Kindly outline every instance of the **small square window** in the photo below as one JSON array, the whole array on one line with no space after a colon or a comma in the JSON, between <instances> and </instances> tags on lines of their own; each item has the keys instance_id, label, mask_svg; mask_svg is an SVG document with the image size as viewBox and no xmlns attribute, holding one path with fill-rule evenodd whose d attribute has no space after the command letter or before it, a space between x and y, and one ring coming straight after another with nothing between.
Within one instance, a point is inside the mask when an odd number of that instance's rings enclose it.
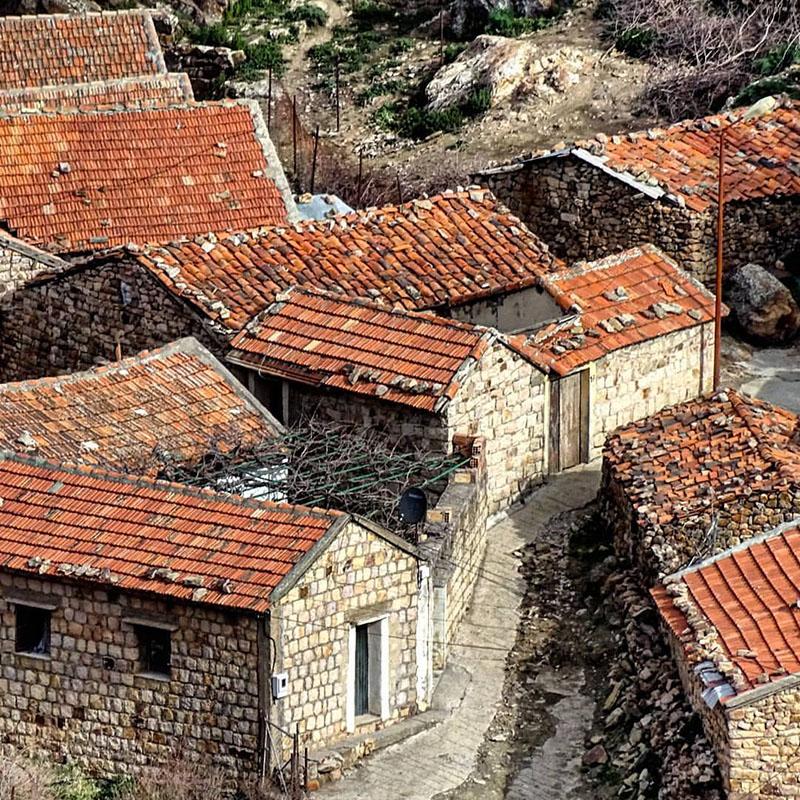
<instances>
[{"instance_id":1,"label":"small square window","mask_svg":"<svg viewBox=\"0 0 800 800\"><path fill-rule=\"evenodd\" d=\"M139 648L140 671L169 677L171 665L171 634L169 630L161 628L145 626L136 626Z\"/></svg>"},{"instance_id":2,"label":"small square window","mask_svg":"<svg viewBox=\"0 0 800 800\"><path fill-rule=\"evenodd\" d=\"M16 652L37 655L50 655L51 610L16 604L16 633L15 648Z\"/></svg>"}]
</instances>

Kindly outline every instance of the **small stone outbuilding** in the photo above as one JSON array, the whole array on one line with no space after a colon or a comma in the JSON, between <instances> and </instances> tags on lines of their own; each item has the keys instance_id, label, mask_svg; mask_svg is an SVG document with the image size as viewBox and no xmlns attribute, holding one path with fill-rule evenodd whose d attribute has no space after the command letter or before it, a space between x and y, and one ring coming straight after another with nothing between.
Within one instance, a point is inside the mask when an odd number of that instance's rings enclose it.
<instances>
[{"instance_id":1,"label":"small stone outbuilding","mask_svg":"<svg viewBox=\"0 0 800 800\"><path fill-rule=\"evenodd\" d=\"M776 800L800 796L798 717L800 713L800 626L797 609L800 584L800 523L793 521L666 578L653 592L688 699L702 721L706 735L716 752L728 800Z\"/></svg>"},{"instance_id":2,"label":"small stone outbuilding","mask_svg":"<svg viewBox=\"0 0 800 800\"><path fill-rule=\"evenodd\" d=\"M538 154L474 175L475 181L487 186L550 246L555 255L570 260L600 258L636 245L652 242L700 280L708 282L713 278L716 241L717 154L720 130L741 118L738 110L697 120L687 120L666 128L609 136L599 134L592 140ZM727 132L725 264L730 267L754 261L768 269L800 270L800 101L787 101L767 115L731 126Z\"/></svg>"},{"instance_id":3,"label":"small stone outbuilding","mask_svg":"<svg viewBox=\"0 0 800 800\"><path fill-rule=\"evenodd\" d=\"M582 263L544 276L540 285L557 304L562 315L516 338L525 353L548 374L548 463L551 473L600 456L607 435L614 429L655 412L668 405L700 395L711 388L713 377L713 296L685 273L669 258L652 246L643 246L591 263Z\"/></svg>"},{"instance_id":4,"label":"small stone outbuilding","mask_svg":"<svg viewBox=\"0 0 800 800\"><path fill-rule=\"evenodd\" d=\"M546 382L543 372L497 331L429 314L386 308L371 302L295 288L283 294L232 339L228 362L247 371L250 390L288 425L309 415L381 430L400 444L451 452L457 437L484 437L490 512L496 512L528 491L545 474Z\"/></svg>"},{"instance_id":5,"label":"small stone outbuilding","mask_svg":"<svg viewBox=\"0 0 800 800\"><path fill-rule=\"evenodd\" d=\"M788 411L728 388L663 410L611 433L605 445L601 497L605 518L612 527L617 551L636 567L647 586L693 562L742 543L800 515L800 418Z\"/></svg>"},{"instance_id":6,"label":"small stone outbuilding","mask_svg":"<svg viewBox=\"0 0 800 800\"><path fill-rule=\"evenodd\" d=\"M2 456L0 463L0 747L81 763L99 775L135 774L179 755L202 769L221 768L231 781L265 775L287 756L279 729L299 732L301 746L327 747L352 734L383 727L426 708L430 690L428 576L413 547L379 527L344 514L250 500L87 468L66 468L17 456Z\"/></svg>"},{"instance_id":7,"label":"small stone outbuilding","mask_svg":"<svg viewBox=\"0 0 800 800\"><path fill-rule=\"evenodd\" d=\"M157 475L162 465L192 467L215 455L243 456L282 435L283 427L207 349L189 337L159 348L94 369L63 376L0 385L0 450L22 453L60 463L94 465L139 474Z\"/></svg>"}]
</instances>

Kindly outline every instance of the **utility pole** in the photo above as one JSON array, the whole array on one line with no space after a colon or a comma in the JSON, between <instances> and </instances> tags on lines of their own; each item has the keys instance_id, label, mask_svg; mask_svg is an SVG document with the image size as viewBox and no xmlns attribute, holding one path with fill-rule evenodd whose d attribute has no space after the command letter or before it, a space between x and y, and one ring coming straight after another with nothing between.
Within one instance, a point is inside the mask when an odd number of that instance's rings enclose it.
<instances>
[{"instance_id":1,"label":"utility pole","mask_svg":"<svg viewBox=\"0 0 800 800\"><path fill-rule=\"evenodd\" d=\"M310 183L310 187L309 191L313 196L315 188L315 181L317 162L319 138L320 134L320 127L317 123L315 130L314 144L312 160Z\"/></svg>"}]
</instances>

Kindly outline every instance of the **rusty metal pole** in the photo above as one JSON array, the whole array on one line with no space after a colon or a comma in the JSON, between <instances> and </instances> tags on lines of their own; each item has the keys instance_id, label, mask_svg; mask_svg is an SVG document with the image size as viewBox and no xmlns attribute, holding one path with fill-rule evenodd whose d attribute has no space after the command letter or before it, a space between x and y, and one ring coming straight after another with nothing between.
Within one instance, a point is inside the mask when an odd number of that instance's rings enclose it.
<instances>
[{"instance_id":1,"label":"rusty metal pole","mask_svg":"<svg viewBox=\"0 0 800 800\"><path fill-rule=\"evenodd\" d=\"M272 67L269 67L268 76L268 99L267 120L267 124L268 130L271 130L272 110L272 91L273 71Z\"/></svg>"},{"instance_id":2,"label":"rusty metal pole","mask_svg":"<svg viewBox=\"0 0 800 800\"><path fill-rule=\"evenodd\" d=\"M337 133L340 132L340 59L337 53L335 64L335 94L336 116L336 129Z\"/></svg>"},{"instance_id":3,"label":"rusty metal pole","mask_svg":"<svg viewBox=\"0 0 800 800\"><path fill-rule=\"evenodd\" d=\"M316 174L320 128L318 123L315 128L314 143L311 171L310 183L310 187L309 191L313 196L315 188L315 178Z\"/></svg>"},{"instance_id":4,"label":"rusty metal pole","mask_svg":"<svg viewBox=\"0 0 800 800\"><path fill-rule=\"evenodd\" d=\"M724 201L725 138L728 128L724 128L720 131L719 140L718 164L717 243L715 292L714 343L714 367L713 386L715 390L719 389L721 374L721 346L722 324L722 307L724 224Z\"/></svg>"},{"instance_id":5,"label":"rusty metal pole","mask_svg":"<svg viewBox=\"0 0 800 800\"><path fill-rule=\"evenodd\" d=\"M357 189L356 208L360 208L362 203L362 187L363 165L363 151L359 151L359 160L357 182Z\"/></svg>"},{"instance_id":6,"label":"rusty metal pole","mask_svg":"<svg viewBox=\"0 0 800 800\"><path fill-rule=\"evenodd\" d=\"M444 24L445 4L444 0L442 0L440 12L440 24L439 28L440 44L440 60L442 67L445 62L444 33Z\"/></svg>"},{"instance_id":7,"label":"rusty metal pole","mask_svg":"<svg viewBox=\"0 0 800 800\"><path fill-rule=\"evenodd\" d=\"M403 196L400 175L399 170L396 174L396 184L398 196L398 203L401 204L403 203Z\"/></svg>"},{"instance_id":8,"label":"rusty metal pole","mask_svg":"<svg viewBox=\"0 0 800 800\"><path fill-rule=\"evenodd\" d=\"M293 95L292 102L292 129L293 151L293 167L294 179L297 180L298 172L298 159L297 136L297 120L296 99L296 95Z\"/></svg>"}]
</instances>

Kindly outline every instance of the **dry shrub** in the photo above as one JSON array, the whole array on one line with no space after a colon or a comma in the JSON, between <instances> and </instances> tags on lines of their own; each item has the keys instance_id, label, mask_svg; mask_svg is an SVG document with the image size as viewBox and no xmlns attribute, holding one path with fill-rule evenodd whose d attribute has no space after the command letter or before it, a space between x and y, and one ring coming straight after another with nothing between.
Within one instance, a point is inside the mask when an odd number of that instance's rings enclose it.
<instances>
[{"instance_id":1,"label":"dry shrub","mask_svg":"<svg viewBox=\"0 0 800 800\"><path fill-rule=\"evenodd\" d=\"M176 758L167 763L147 770L136 780L117 792L119 800L229 800L232 793L223 771L194 764L180 758Z\"/></svg>"},{"instance_id":2,"label":"dry shrub","mask_svg":"<svg viewBox=\"0 0 800 800\"><path fill-rule=\"evenodd\" d=\"M11 756L0 756L0 800L55 800L55 794L52 788L53 780L52 771L44 764L38 761L18 755Z\"/></svg>"}]
</instances>

